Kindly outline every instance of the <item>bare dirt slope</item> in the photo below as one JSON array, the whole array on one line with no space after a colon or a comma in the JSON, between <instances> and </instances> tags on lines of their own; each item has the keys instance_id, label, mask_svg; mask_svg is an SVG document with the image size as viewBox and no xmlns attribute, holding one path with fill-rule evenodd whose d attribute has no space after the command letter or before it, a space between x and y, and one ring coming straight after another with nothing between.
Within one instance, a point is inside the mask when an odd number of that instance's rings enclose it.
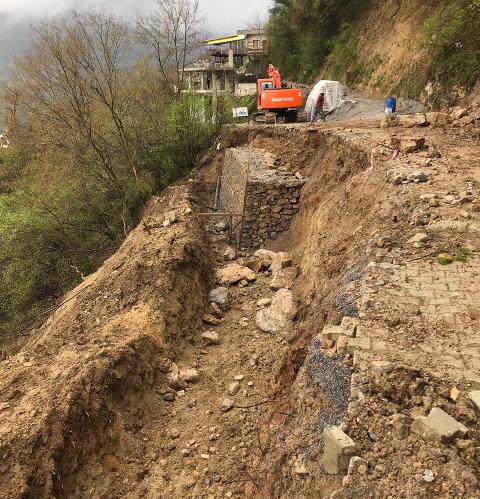
<instances>
[{"instance_id":1,"label":"bare dirt slope","mask_svg":"<svg viewBox=\"0 0 480 499\"><path fill-rule=\"evenodd\" d=\"M19 354L1 363L0 398L0 444L2 485L0 497L86 497L92 488L97 498L107 491L109 497L122 497L123 477L135 474L142 465L145 446L142 428L162 413L161 389L166 355L175 356L193 336L211 274L206 242L203 233L190 216L181 214L180 222L163 227L164 214L174 209L182 213L188 200L188 190L184 187L168 189L161 199L153 199L143 223L132 232L120 249L102 268L66 297L65 303L32 338Z\"/></svg>"}]
</instances>

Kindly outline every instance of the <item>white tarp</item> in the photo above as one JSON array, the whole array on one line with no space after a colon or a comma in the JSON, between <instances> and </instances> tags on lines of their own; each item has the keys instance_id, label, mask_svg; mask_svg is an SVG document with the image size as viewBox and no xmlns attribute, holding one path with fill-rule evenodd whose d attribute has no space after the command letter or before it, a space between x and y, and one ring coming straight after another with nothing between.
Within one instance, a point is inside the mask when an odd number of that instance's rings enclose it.
<instances>
[{"instance_id":1,"label":"white tarp","mask_svg":"<svg viewBox=\"0 0 480 499\"><path fill-rule=\"evenodd\" d=\"M307 102L305 108L309 121L314 111L317 99L322 91L325 95L324 112L330 112L338 108L342 104L344 92L342 84L338 81L320 80L314 87L307 98Z\"/></svg>"}]
</instances>

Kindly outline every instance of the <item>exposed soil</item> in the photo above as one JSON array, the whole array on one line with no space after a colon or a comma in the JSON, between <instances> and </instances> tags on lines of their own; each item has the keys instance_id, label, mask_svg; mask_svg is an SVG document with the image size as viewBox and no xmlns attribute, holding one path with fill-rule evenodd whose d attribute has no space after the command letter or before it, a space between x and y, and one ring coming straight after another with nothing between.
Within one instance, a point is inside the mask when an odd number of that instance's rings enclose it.
<instances>
[{"instance_id":1,"label":"exposed soil","mask_svg":"<svg viewBox=\"0 0 480 499\"><path fill-rule=\"evenodd\" d=\"M475 365L466 374L443 366L446 345L462 348L458 340L459 323L445 318L441 324L431 320L423 303L418 312L398 303L387 277L378 295L371 295L370 264L395 257L401 273L420 258L434 266L438 255L468 245L468 266L477 263L476 233L479 179L479 126L414 129L380 129L376 120L325 125L297 125L234 129L208 154L188 185L169 188L147 206L144 219L103 267L67 296L64 303L18 354L0 363L0 470L4 478L0 497L125 497L178 498L197 497L314 498L323 497L478 497L479 455L478 416L464 394L477 387ZM255 324L258 299L272 297L269 271L259 271L253 284L230 286L230 308L215 327L201 321L208 309L207 294L215 285L215 269L223 265L226 236L189 210L205 211L212 205L217 173L226 147L244 146L252 141L252 146L269 152L277 169L299 173L308 179L301 196L300 209L289 232L269 244L270 249L289 251L301 271L292 288L299 311L282 333L262 333ZM323 344L318 337L325 324L338 324L343 316L358 318L371 334L398 347L393 358L389 349L380 353L395 363L396 369L387 375L371 372L368 359L336 354L335 346ZM353 438L368 467L342 482L342 476L326 475L321 466L323 427L338 424ZM411 432L412 419L434 406L441 407L469 428L468 443L428 444ZM428 150L396 156L391 146L392 134L399 138L422 135L432 150L435 143L442 156L427 162ZM469 203L426 205L419 195L439 191L458 197L465 191L472 192ZM395 184L395 175L423 171L428 182ZM172 385L171 376L177 367L194 371L190 379ZM407 242L413 234L428 230L428 241L417 249ZM477 331L480 311L473 302L468 317L469 330ZM219 345L206 345L200 334L211 329L218 333ZM425 469L432 470L436 479L429 484L421 477ZM456 403L449 398L451 386L459 388L461 394ZM475 336L466 336L465 350L471 350ZM362 396L351 392L351 373ZM164 224L173 209L177 220ZM221 410L226 398L232 401L228 410ZM424 347L434 352L427 360Z\"/></svg>"}]
</instances>

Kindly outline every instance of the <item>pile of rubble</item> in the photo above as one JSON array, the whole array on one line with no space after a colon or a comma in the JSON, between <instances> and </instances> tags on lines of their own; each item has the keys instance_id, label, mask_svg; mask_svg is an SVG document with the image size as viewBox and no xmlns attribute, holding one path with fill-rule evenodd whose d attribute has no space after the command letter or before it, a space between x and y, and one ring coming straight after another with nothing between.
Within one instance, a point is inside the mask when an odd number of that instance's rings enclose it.
<instances>
[{"instance_id":1,"label":"pile of rubble","mask_svg":"<svg viewBox=\"0 0 480 499\"><path fill-rule=\"evenodd\" d=\"M387 115L381 120L381 128L397 127L398 126L408 128L434 126L443 126L452 124L459 125L470 125L474 124L480 120L480 109L472 110L466 108L456 107L446 112L433 112L409 114L399 114Z\"/></svg>"}]
</instances>

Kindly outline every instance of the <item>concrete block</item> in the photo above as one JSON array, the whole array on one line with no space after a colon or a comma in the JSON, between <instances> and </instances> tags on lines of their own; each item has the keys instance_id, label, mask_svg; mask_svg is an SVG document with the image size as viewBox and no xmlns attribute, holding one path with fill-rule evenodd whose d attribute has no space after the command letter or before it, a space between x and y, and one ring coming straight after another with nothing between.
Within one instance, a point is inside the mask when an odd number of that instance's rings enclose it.
<instances>
[{"instance_id":1,"label":"concrete block","mask_svg":"<svg viewBox=\"0 0 480 499\"><path fill-rule=\"evenodd\" d=\"M372 343L370 338L366 337L367 338L350 338L348 339L346 349L347 353L353 354L357 350L370 350L371 348Z\"/></svg>"},{"instance_id":2,"label":"concrete block","mask_svg":"<svg viewBox=\"0 0 480 499\"><path fill-rule=\"evenodd\" d=\"M441 409L439 408L433 408L427 417L420 417L415 420L412 426L413 432L420 436L425 440L434 442L439 441L444 443L448 443L457 438L464 438L468 432L467 428Z\"/></svg>"},{"instance_id":3,"label":"concrete block","mask_svg":"<svg viewBox=\"0 0 480 499\"><path fill-rule=\"evenodd\" d=\"M324 453L322 461L325 471L329 474L337 474L347 471L349 466L350 460L355 451L355 442L338 427L326 427L323 432L324 446Z\"/></svg>"},{"instance_id":4,"label":"concrete block","mask_svg":"<svg viewBox=\"0 0 480 499\"><path fill-rule=\"evenodd\" d=\"M341 327L345 330L344 334L349 337L353 338L357 336L356 335L358 324L358 319L350 317L343 317L341 323Z\"/></svg>"},{"instance_id":5,"label":"concrete block","mask_svg":"<svg viewBox=\"0 0 480 499\"><path fill-rule=\"evenodd\" d=\"M468 393L468 396L471 401L474 405L476 409L480 411L480 391L472 391Z\"/></svg>"},{"instance_id":6,"label":"concrete block","mask_svg":"<svg viewBox=\"0 0 480 499\"><path fill-rule=\"evenodd\" d=\"M338 353L342 355L347 353L348 340L346 336L341 335L338 339L337 342L336 348L337 352Z\"/></svg>"},{"instance_id":7,"label":"concrete block","mask_svg":"<svg viewBox=\"0 0 480 499\"><path fill-rule=\"evenodd\" d=\"M325 326L321 334L322 338L329 340L332 340L337 341L340 337L341 336L346 336L345 331L345 330L342 326L328 325L330 326Z\"/></svg>"}]
</instances>

